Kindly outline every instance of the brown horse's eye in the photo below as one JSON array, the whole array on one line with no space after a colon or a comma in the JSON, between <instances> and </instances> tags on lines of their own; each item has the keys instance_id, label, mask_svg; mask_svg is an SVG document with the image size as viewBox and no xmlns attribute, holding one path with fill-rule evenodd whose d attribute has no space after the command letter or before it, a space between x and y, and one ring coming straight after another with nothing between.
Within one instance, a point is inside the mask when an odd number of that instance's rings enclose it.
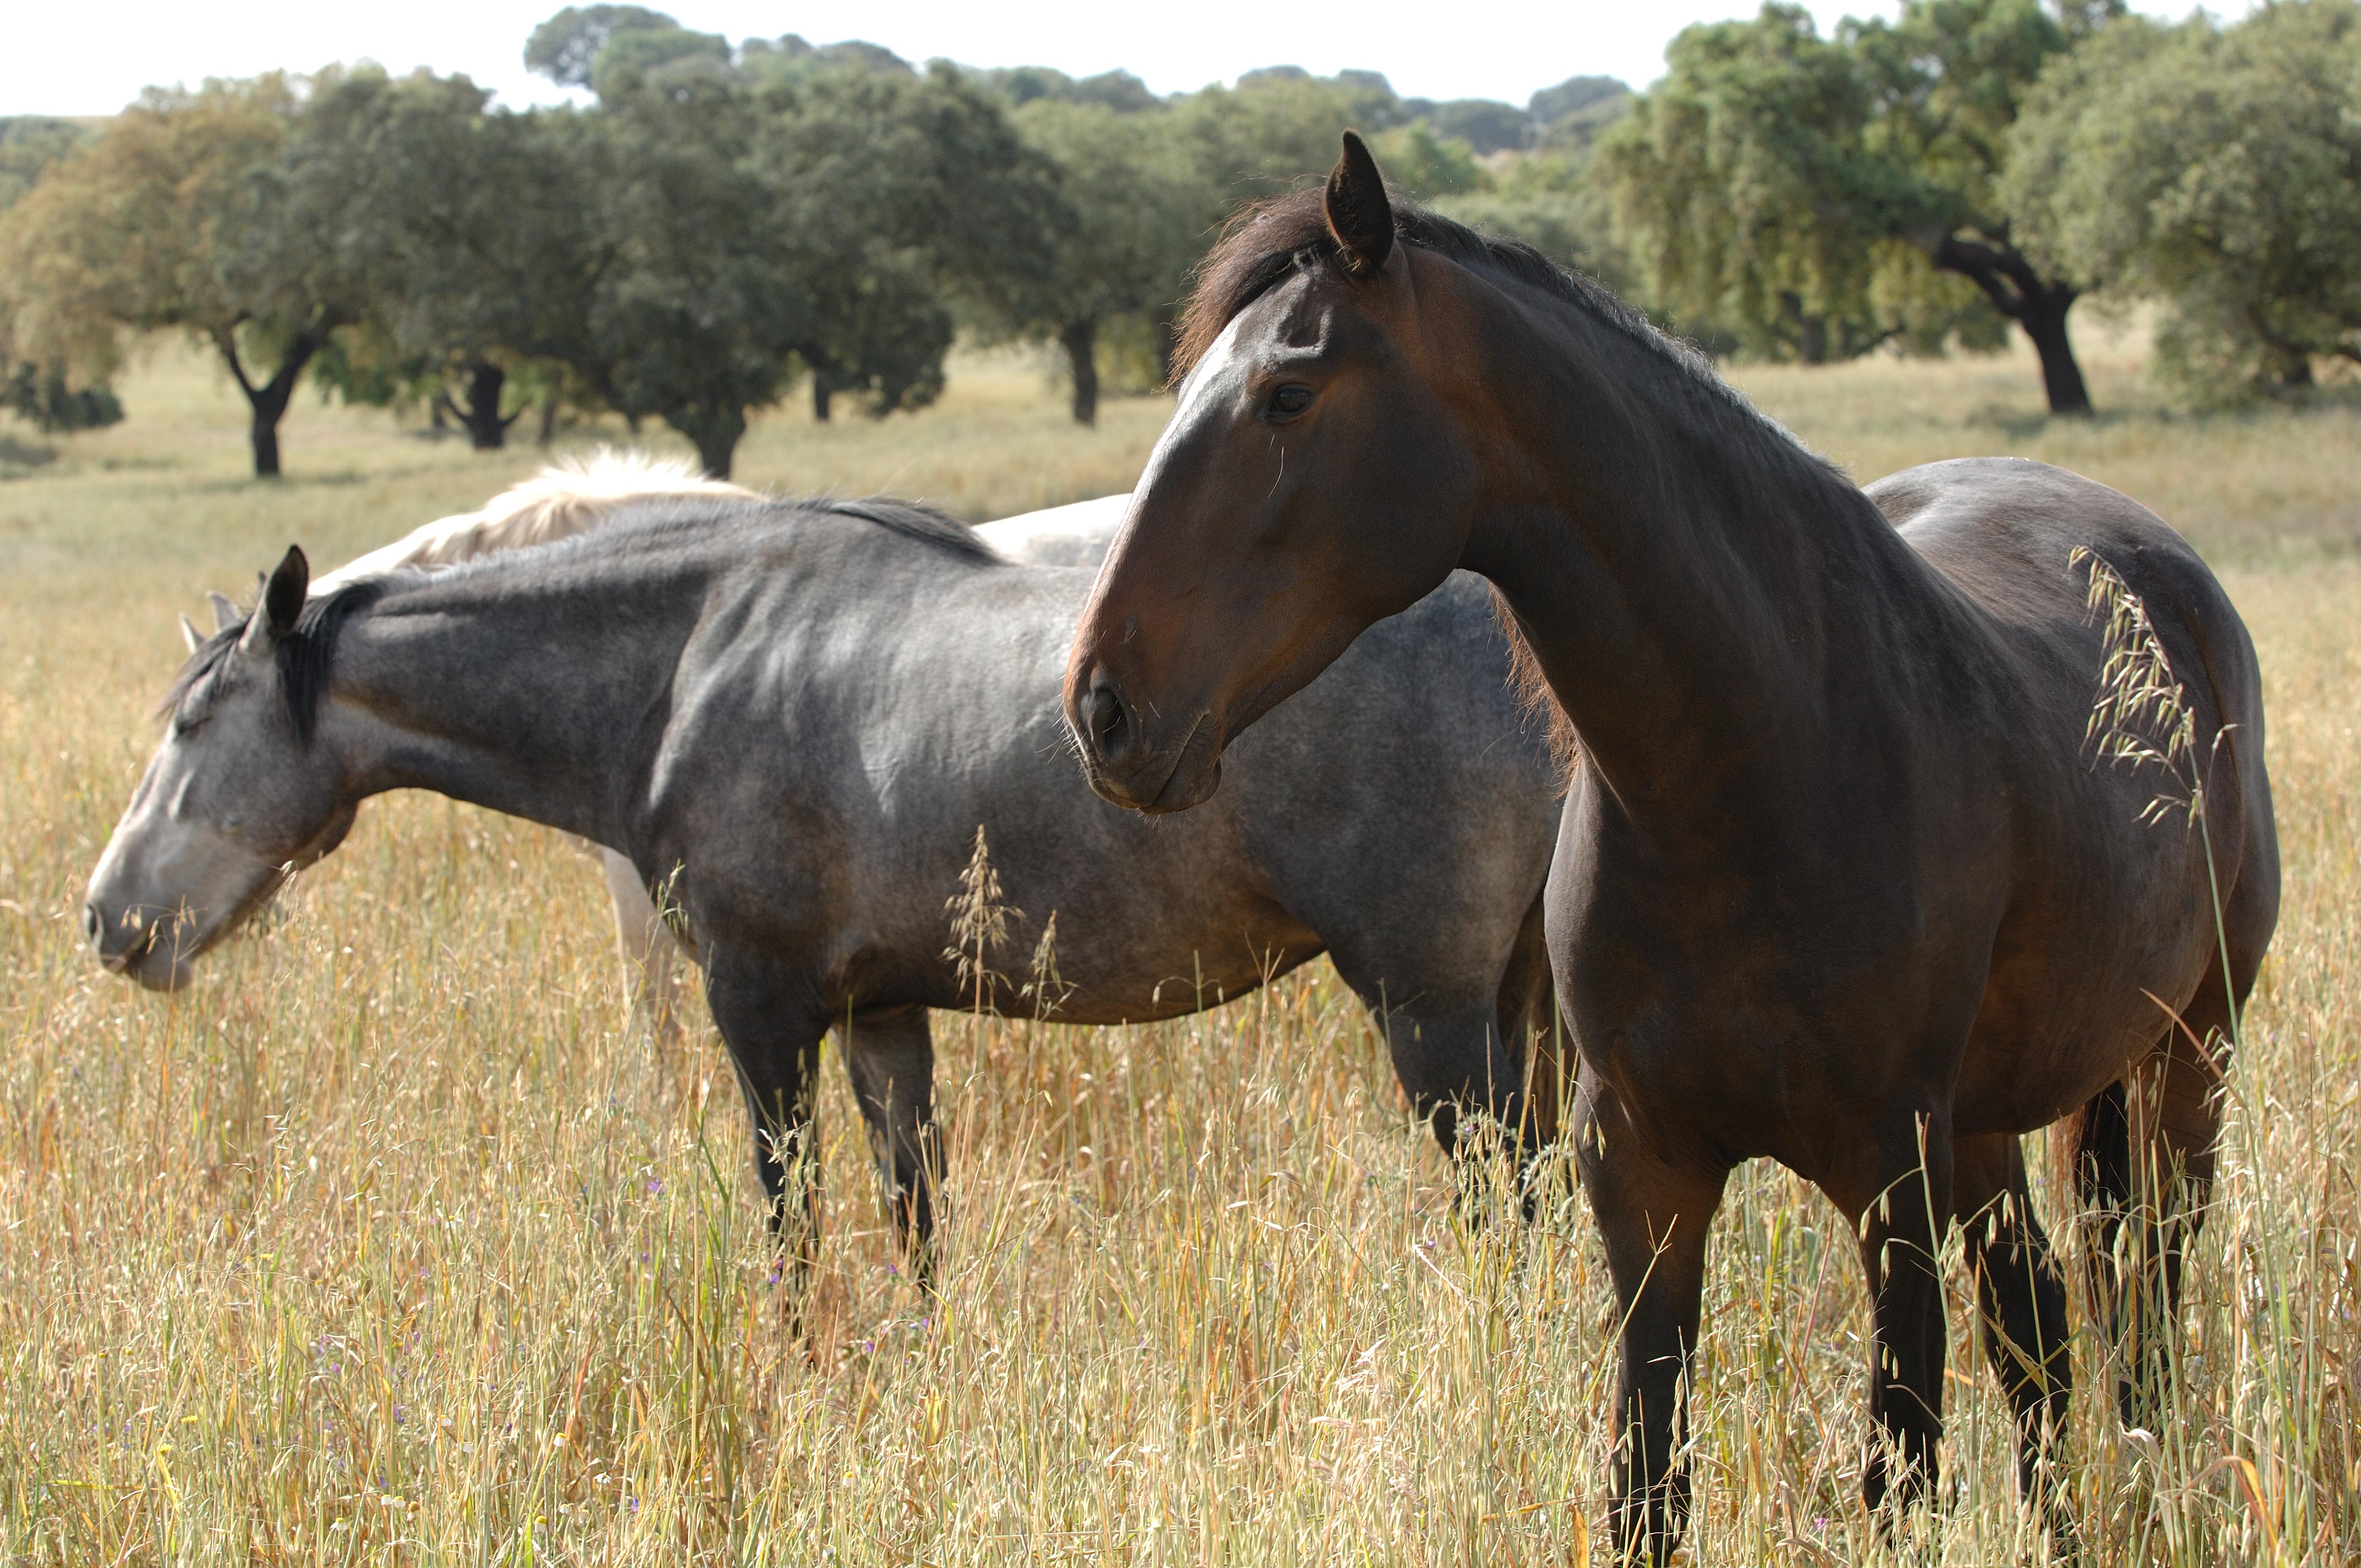
<instances>
[{"instance_id":1,"label":"brown horse's eye","mask_svg":"<svg viewBox=\"0 0 2361 1568\"><path fill-rule=\"evenodd\" d=\"M1283 418L1298 414L1309 406L1313 398L1313 390L1310 387L1299 384L1282 385L1273 392L1269 400L1268 411L1271 415Z\"/></svg>"}]
</instances>

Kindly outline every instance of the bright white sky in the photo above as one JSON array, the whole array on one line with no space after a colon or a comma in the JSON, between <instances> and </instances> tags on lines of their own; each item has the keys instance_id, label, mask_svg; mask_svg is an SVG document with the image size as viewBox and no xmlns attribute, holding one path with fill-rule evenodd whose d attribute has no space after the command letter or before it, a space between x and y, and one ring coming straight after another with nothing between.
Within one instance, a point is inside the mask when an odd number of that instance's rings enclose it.
<instances>
[{"instance_id":1,"label":"bright white sky","mask_svg":"<svg viewBox=\"0 0 2361 1568\"><path fill-rule=\"evenodd\" d=\"M1605 73L1642 86L1661 72L1663 45L1688 22L1753 13L1750 0L1496 0L1467 5L1387 3L1341 6L1326 0L807 0L792 7L747 0L640 0L693 27L738 38L795 31L818 43L865 38L917 61L941 55L981 67L1043 63L1079 76L1121 67L1162 93L1192 89L1264 64L1297 64L1323 75L1346 66L1382 71L1403 95L1492 97L1521 104L1535 90L1576 74ZM392 0L363 5L318 0L13 0L0 40L0 114L103 115L115 111L146 86L369 59L399 72L419 65L467 73L516 105L566 95L522 68L523 40L564 0ZM1891 0L1843 4L1812 3L1825 27L1848 12L1892 14ZM2179 14L2185 4L2139 7Z\"/></svg>"}]
</instances>

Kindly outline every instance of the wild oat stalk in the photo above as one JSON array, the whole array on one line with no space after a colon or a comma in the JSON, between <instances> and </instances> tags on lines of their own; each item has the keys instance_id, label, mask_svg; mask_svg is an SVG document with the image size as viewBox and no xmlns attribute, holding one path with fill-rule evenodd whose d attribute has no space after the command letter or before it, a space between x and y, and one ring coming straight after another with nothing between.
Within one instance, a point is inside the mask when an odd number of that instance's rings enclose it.
<instances>
[{"instance_id":1,"label":"wild oat stalk","mask_svg":"<svg viewBox=\"0 0 2361 1568\"><path fill-rule=\"evenodd\" d=\"M2187 789L2184 801L2158 796L2142 811L2142 821L2155 821L2177 807L2185 809L2191 823L2202 828L2203 781L2192 763L2196 749L2195 718L2143 601L2108 563L2086 547L2077 547L2070 560L2088 570L2088 608L2092 620L2103 621L2103 651L2098 694L2086 728L2086 740L2099 760L2137 766L2153 762Z\"/></svg>"},{"instance_id":2,"label":"wild oat stalk","mask_svg":"<svg viewBox=\"0 0 2361 1568\"><path fill-rule=\"evenodd\" d=\"M2186 793L2182 800L2158 795L2142 812L2142 821L2156 821L2182 809L2203 847L2219 965L2225 987L2231 970L2218 868L2206 810L2205 778L2229 726L2218 729L2201 765L2195 716L2141 598L2110 565L2087 548L2078 548L2071 560L2088 568L2090 613L2105 625L2100 688L2085 735L2104 761L2160 766ZM2259 1457L2281 1459L2272 1471L2293 1478L2310 1475L2320 1448L2318 1411L2307 1410L2291 1395L2301 1379L2286 1365L2294 1338L2288 1293L2276 1255L2250 1245L2248 1264L2261 1277L2260 1324L2254 1332L2254 1370L2279 1430L2280 1457L2260 1431L2251 1433ZM2283 1561L2279 1538L2290 1517L2306 1522L2323 1509L2281 1484L2267 1504L2254 1459L2226 1452L2208 1472L2244 1475L2250 1511L2269 1542L2271 1558ZM2249 1169L2265 1169L2268 1156L2255 1110L2225 1073L2217 1091L2241 1110L2235 1119ZM2228 1044L2235 1058L2245 1058L2244 1004L2232 989L2226 994ZM2186 1383L2186 1369L2176 1354L2177 1387ZM2215 1044L2191 1036L2199 1049L2213 1054ZM2176 1014L2171 1026L2186 1032L2188 1027Z\"/></svg>"},{"instance_id":3,"label":"wild oat stalk","mask_svg":"<svg viewBox=\"0 0 2361 1568\"><path fill-rule=\"evenodd\" d=\"M953 944L942 955L956 963L959 986L963 990L972 988L972 1010L981 1014L989 1010L994 973L990 961L1007 943L1009 918L1023 918L1023 912L1005 905L1000 880L991 862L985 832L980 824L969 863L960 877L960 891L945 903L952 919Z\"/></svg>"}]
</instances>

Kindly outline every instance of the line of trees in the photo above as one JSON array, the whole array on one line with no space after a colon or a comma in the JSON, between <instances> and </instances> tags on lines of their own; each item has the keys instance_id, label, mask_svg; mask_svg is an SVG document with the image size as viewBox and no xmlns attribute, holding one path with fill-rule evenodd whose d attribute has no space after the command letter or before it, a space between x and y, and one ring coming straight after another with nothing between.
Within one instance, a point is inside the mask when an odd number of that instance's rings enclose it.
<instances>
[{"instance_id":1,"label":"line of trees","mask_svg":"<svg viewBox=\"0 0 2361 1568\"><path fill-rule=\"evenodd\" d=\"M50 429L118 414L105 388L140 334L180 330L208 346L248 401L255 473L280 473L280 422L303 378L350 402L418 408L490 449L535 407L544 436L567 410L664 422L725 476L750 416L804 384L821 420L849 398L877 417L932 401L957 334L1056 344L1063 352L1076 421L1095 421L1104 366L1132 383L1160 378L1187 270L1234 206L1323 162L1345 125L1383 127L1397 166L1430 192L1478 183L1473 142L1432 129L1432 115L1495 148L1542 141L1555 124L1620 92L1581 93L1559 115L1401 100L1376 75L1259 71L1236 86L1165 101L1123 72L1077 82L1054 71L917 68L866 43L816 48L793 36L732 44L642 6L596 5L564 9L533 33L526 61L558 82L596 93L589 106L506 112L466 77L339 68L149 92L95 135L63 122L6 122L0 134L0 377Z\"/></svg>"},{"instance_id":2,"label":"line of trees","mask_svg":"<svg viewBox=\"0 0 2361 1568\"><path fill-rule=\"evenodd\" d=\"M569 410L664 422L725 475L750 415L804 386L819 420L848 398L876 417L930 402L957 335L1057 345L1078 422L1094 421L1103 386L1159 382L1189 269L1237 204L1326 168L1341 127L1360 126L1409 192L1596 274L1712 351L1821 364L1872 351L1993 350L2020 329L2035 348L2053 412L2089 411L2067 318L2083 295L2163 301L2158 367L2189 401L2307 387L2316 360L2361 355L2361 0L2288 0L2226 28L2202 15L2174 27L2125 15L2116 0L1905 0L1893 20L1846 21L1826 37L1796 5L1686 29L1668 48L1666 76L1641 95L1607 78L1575 77L1518 105L1400 98L1374 72L1253 71L1232 86L1159 99L1133 76L916 67L871 44L724 38L637 5L568 6L534 30L528 64L596 97L588 106L505 112L465 77L338 68L149 93L102 129L54 119L0 121L0 404L54 430L121 418L108 382L138 334L177 329L209 345L249 402L256 473L277 474L279 422L303 378L348 401L418 409L493 448L533 409L543 440Z\"/></svg>"}]
</instances>

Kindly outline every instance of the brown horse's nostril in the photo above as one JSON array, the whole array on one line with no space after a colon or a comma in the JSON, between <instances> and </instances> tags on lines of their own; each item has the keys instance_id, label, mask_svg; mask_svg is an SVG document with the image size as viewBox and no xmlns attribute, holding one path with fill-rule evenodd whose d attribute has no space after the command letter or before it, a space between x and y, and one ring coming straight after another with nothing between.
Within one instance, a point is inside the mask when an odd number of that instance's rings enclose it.
<instances>
[{"instance_id":1,"label":"brown horse's nostril","mask_svg":"<svg viewBox=\"0 0 2361 1568\"><path fill-rule=\"evenodd\" d=\"M1094 682L1091 689L1087 722L1093 749L1103 758L1110 756L1123 745L1128 727L1127 714L1124 703L1110 685Z\"/></svg>"}]
</instances>

